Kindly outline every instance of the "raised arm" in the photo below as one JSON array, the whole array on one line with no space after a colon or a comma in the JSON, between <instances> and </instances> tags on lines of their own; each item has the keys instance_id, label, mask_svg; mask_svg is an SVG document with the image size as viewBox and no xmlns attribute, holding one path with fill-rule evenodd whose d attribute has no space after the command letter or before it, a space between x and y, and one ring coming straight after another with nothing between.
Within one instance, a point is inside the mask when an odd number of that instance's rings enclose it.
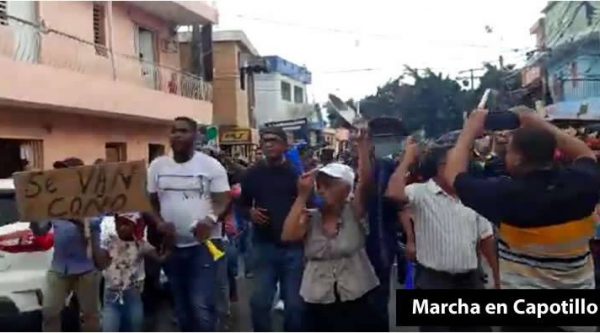
<instances>
[{"instance_id":1,"label":"raised arm","mask_svg":"<svg viewBox=\"0 0 600 333\"><path fill-rule=\"evenodd\" d=\"M478 109L472 112L459 136L454 148L449 152L445 172L445 176L448 183L454 186L455 180L458 175L467 171L471 152L475 139L483 133L485 121L487 114L487 110Z\"/></svg>"},{"instance_id":2,"label":"raised arm","mask_svg":"<svg viewBox=\"0 0 600 333\"><path fill-rule=\"evenodd\" d=\"M364 130L361 130L357 139L358 159L358 182L354 194L355 197L353 201L354 209L357 216L361 218L365 216L366 212L366 204L369 188L372 183L372 168L370 154L370 150L371 144L368 137L368 133Z\"/></svg>"},{"instance_id":3,"label":"raised arm","mask_svg":"<svg viewBox=\"0 0 600 333\"><path fill-rule=\"evenodd\" d=\"M315 179L316 171L311 171L313 172L303 174L298 181L298 195L285 220L282 235L282 241L289 242L302 241L306 234L308 226L308 218L306 210L306 205L311 195Z\"/></svg>"},{"instance_id":4,"label":"raised arm","mask_svg":"<svg viewBox=\"0 0 600 333\"><path fill-rule=\"evenodd\" d=\"M418 160L418 146L410 136L407 140L406 148L402 160L390 178L385 195L396 202L401 205L406 205L409 201L408 197L405 190L406 184L406 178L410 168Z\"/></svg>"}]
</instances>

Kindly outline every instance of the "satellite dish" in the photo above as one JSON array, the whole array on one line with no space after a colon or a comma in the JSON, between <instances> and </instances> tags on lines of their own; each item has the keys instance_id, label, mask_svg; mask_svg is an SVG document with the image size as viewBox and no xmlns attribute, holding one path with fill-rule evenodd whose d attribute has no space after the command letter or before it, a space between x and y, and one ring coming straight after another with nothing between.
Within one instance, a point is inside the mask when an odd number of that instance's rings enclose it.
<instances>
[{"instance_id":1,"label":"satellite dish","mask_svg":"<svg viewBox=\"0 0 600 333\"><path fill-rule=\"evenodd\" d=\"M359 118L359 117L355 109L343 102L340 98L333 94L329 94L329 101L333 108L340 118L344 120L346 126L351 128L355 127L354 125Z\"/></svg>"}]
</instances>

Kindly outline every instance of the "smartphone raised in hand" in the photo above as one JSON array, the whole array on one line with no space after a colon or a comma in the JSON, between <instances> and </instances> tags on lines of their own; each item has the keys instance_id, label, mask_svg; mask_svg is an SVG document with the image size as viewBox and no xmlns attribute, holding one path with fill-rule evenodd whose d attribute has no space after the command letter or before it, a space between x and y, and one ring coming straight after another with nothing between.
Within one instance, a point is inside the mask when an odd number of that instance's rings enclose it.
<instances>
[{"instance_id":1,"label":"smartphone raised in hand","mask_svg":"<svg viewBox=\"0 0 600 333\"><path fill-rule=\"evenodd\" d=\"M485 130L492 131L499 131L512 130L516 129L520 127L520 120L519 116L515 113L510 111L500 111L496 112L492 112L488 113L485 122Z\"/></svg>"},{"instance_id":2,"label":"smartphone raised in hand","mask_svg":"<svg viewBox=\"0 0 600 333\"><path fill-rule=\"evenodd\" d=\"M490 131L496 131L513 130L520 127L520 117L515 113L507 110L499 109L499 102L498 100L499 96L498 92L492 89L486 89L478 106L479 108L488 109L488 112L485 123L485 130Z\"/></svg>"}]
</instances>

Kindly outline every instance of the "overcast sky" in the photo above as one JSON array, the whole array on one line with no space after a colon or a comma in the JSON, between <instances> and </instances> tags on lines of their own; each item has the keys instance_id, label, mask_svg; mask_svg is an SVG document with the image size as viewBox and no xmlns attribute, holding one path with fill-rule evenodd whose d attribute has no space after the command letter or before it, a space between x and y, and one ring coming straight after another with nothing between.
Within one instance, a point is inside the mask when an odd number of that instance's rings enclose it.
<instances>
[{"instance_id":1,"label":"overcast sky","mask_svg":"<svg viewBox=\"0 0 600 333\"><path fill-rule=\"evenodd\" d=\"M420 68L428 67L456 77L461 70L481 67L484 61L498 63L499 54L504 56L505 64L512 63L522 64L525 59L525 52L534 47L534 39L528 31L540 16L546 1L533 0L521 1L470 1L362 0L219 0L215 2L219 10L220 20L216 30L243 30L261 55L278 55L297 64L306 66L313 74L313 82L308 91L310 101L324 102L328 93L332 92L343 98L360 98L375 92L378 86L402 74L405 65ZM491 33L486 32L486 25L492 29Z\"/></svg>"}]
</instances>

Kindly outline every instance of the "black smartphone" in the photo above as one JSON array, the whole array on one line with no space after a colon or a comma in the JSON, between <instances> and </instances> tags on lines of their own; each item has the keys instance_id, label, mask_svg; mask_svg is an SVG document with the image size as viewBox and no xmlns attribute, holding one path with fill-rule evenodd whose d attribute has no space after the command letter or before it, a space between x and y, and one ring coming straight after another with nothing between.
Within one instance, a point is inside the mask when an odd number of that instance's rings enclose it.
<instances>
[{"instance_id":1,"label":"black smartphone","mask_svg":"<svg viewBox=\"0 0 600 333\"><path fill-rule=\"evenodd\" d=\"M516 129L520 127L520 118L516 113L508 111L500 111L496 112L488 112L485 122L485 129L489 131L495 131L512 130Z\"/></svg>"},{"instance_id":2,"label":"black smartphone","mask_svg":"<svg viewBox=\"0 0 600 333\"><path fill-rule=\"evenodd\" d=\"M488 112L485 123L485 129L489 131L495 131L512 130L520 127L520 119L518 115L501 107L500 99L500 95L498 91L491 89L486 89L479 104L479 108L486 108Z\"/></svg>"}]
</instances>

